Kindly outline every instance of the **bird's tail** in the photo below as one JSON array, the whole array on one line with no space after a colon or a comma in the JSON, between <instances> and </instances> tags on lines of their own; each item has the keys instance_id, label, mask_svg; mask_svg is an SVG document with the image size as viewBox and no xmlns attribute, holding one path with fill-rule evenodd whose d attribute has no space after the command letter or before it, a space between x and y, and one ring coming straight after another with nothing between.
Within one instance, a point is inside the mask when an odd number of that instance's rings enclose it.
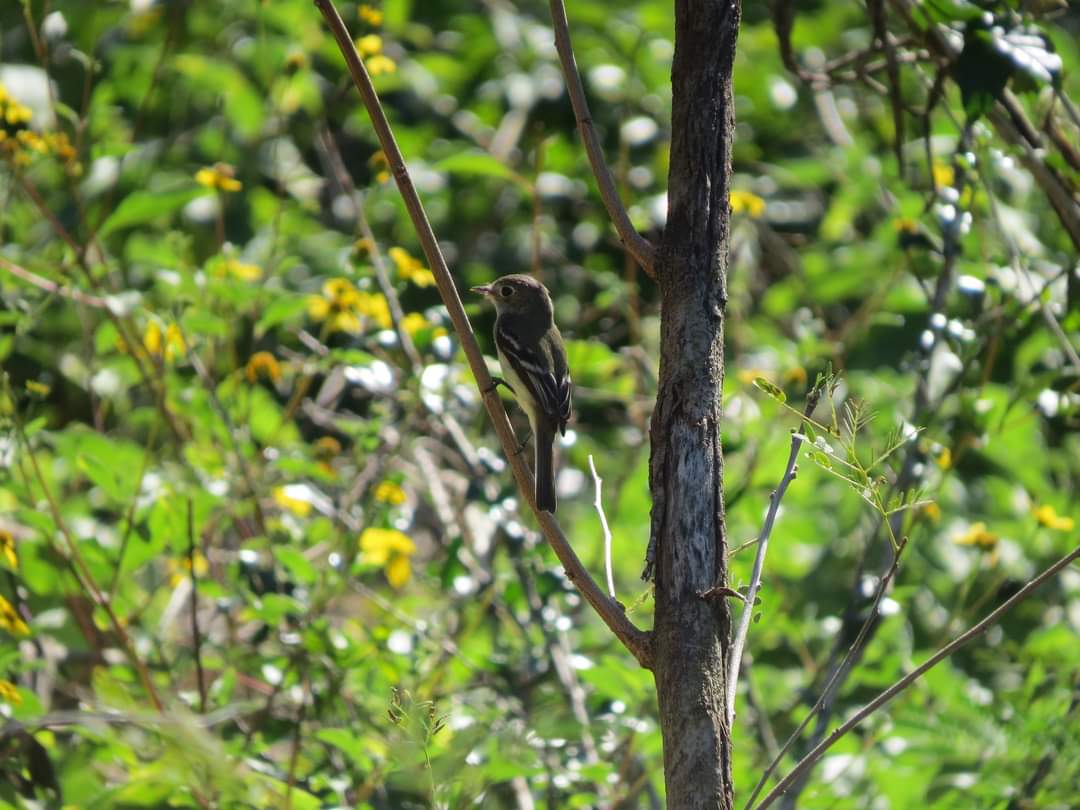
<instances>
[{"instance_id":1,"label":"bird's tail","mask_svg":"<svg viewBox=\"0 0 1080 810\"><path fill-rule=\"evenodd\" d=\"M534 474L535 478L535 494L537 505L540 510L552 513L556 511L555 481L554 468L554 443L555 433L552 425L546 424L546 420L537 420L543 423L535 426L534 434L535 454Z\"/></svg>"}]
</instances>

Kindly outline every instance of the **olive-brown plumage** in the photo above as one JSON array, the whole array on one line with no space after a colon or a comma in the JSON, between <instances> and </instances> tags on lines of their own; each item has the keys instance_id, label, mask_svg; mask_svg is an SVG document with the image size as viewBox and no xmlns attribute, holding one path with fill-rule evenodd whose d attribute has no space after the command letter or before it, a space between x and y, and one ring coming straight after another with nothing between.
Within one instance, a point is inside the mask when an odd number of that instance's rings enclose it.
<instances>
[{"instance_id":1,"label":"olive-brown plumage","mask_svg":"<svg viewBox=\"0 0 1080 810\"><path fill-rule=\"evenodd\" d=\"M535 447L534 475L536 482L535 498L539 509L553 513L556 508L554 458L555 433L564 433L571 411L571 383L564 344L554 320L553 306L547 288L530 276L516 274L502 277L491 284L472 288L494 303L497 314L494 332L496 348L503 374L529 419Z\"/></svg>"}]
</instances>

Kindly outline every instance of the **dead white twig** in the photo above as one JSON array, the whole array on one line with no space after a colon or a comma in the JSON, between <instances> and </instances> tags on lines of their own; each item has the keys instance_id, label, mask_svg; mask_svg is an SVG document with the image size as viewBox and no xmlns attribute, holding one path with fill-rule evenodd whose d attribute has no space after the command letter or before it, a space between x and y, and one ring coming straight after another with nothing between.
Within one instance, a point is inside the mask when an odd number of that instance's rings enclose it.
<instances>
[{"instance_id":1,"label":"dead white twig","mask_svg":"<svg viewBox=\"0 0 1080 810\"><path fill-rule=\"evenodd\" d=\"M727 683L727 719L729 727L734 723L736 690L743 652L753 617L756 596L760 586L762 571L768 543L782 498L796 474L796 463L800 449L805 438L804 428L801 424L799 430L792 434L790 451L784 473L777 487L770 495L770 504L760 533L750 583L746 593L738 628L732 642ZM808 397L804 415L809 417L818 401L819 389L814 388Z\"/></svg>"},{"instance_id":2,"label":"dead white twig","mask_svg":"<svg viewBox=\"0 0 1080 810\"><path fill-rule=\"evenodd\" d=\"M595 494L594 505L599 517L604 536L604 555L608 594L613 600L616 598L613 578L612 563L612 536L602 502L602 480L597 473L592 454L589 454L588 459L594 482L594 490Z\"/></svg>"}]
</instances>

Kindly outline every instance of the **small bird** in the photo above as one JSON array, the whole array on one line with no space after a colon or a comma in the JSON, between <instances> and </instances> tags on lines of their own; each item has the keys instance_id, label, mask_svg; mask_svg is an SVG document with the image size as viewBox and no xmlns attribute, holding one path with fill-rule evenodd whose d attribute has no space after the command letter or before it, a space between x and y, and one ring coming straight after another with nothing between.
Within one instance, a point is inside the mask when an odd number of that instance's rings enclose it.
<instances>
[{"instance_id":1,"label":"small bird","mask_svg":"<svg viewBox=\"0 0 1080 810\"><path fill-rule=\"evenodd\" d=\"M548 290L539 282L527 275L516 274L502 277L488 285L473 287L471 291L482 295L494 303L497 315L494 331L495 345L502 370L508 384L528 417L535 447L535 499L539 509L554 514L556 507L554 465L554 444L556 432L564 434L571 411L571 382L564 343L554 320L553 306Z\"/></svg>"}]
</instances>

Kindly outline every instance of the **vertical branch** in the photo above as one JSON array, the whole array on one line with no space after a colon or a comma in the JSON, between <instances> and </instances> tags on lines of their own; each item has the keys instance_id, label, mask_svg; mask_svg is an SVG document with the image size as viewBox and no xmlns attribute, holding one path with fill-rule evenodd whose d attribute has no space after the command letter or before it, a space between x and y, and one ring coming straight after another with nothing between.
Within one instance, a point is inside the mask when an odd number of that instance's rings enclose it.
<instances>
[{"instance_id":1,"label":"vertical branch","mask_svg":"<svg viewBox=\"0 0 1080 810\"><path fill-rule=\"evenodd\" d=\"M662 297L659 390L651 424L650 490L653 498L650 544L655 573L654 657L669 808L730 808L733 804L730 727L726 718L727 673L730 615L726 600L704 598L706 590L726 586L727 570L721 437L724 323L730 244L729 196L734 118L732 75L741 8L738 0L675 0L675 47L672 68L672 125L668 196L668 217L656 267Z\"/></svg>"}]
</instances>

